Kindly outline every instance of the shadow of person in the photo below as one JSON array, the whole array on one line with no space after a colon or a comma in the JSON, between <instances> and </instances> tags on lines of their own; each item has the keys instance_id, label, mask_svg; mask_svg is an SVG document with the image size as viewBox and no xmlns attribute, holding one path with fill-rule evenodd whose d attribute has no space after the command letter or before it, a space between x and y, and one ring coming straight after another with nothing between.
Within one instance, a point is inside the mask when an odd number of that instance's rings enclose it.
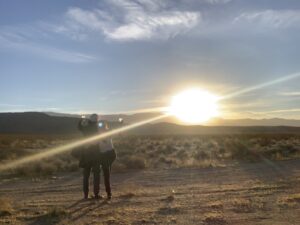
<instances>
[{"instance_id":1,"label":"shadow of person","mask_svg":"<svg viewBox=\"0 0 300 225\"><path fill-rule=\"evenodd\" d=\"M81 199L77 201L72 204L65 209L71 209L82 203L88 202L90 200L88 199Z\"/></svg>"},{"instance_id":2,"label":"shadow of person","mask_svg":"<svg viewBox=\"0 0 300 225\"><path fill-rule=\"evenodd\" d=\"M85 210L85 209L90 207L96 204L96 200L94 199L83 199L79 200L74 203L68 207L66 208L69 210L69 214L71 215L75 214L79 211Z\"/></svg>"},{"instance_id":3,"label":"shadow of person","mask_svg":"<svg viewBox=\"0 0 300 225\"><path fill-rule=\"evenodd\" d=\"M110 203L106 200L99 202L99 200L92 199L90 204L88 204L82 207L79 207L71 212L70 211L70 215L73 215L79 212L79 214L71 218L71 221L75 221L85 216L89 213L90 213L103 206L108 204Z\"/></svg>"}]
</instances>

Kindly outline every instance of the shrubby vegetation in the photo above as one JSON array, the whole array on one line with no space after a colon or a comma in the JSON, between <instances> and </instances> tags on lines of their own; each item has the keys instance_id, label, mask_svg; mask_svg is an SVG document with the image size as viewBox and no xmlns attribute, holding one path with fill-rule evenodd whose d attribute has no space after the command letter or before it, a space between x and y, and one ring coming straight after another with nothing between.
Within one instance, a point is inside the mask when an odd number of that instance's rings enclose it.
<instances>
[{"instance_id":1,"label":"shrubby vegetation","mask_svg":"<svg viewBox=\"0 0 300 225\"><path fill-rule=\"evenodd\" d=\"M239 161L246 161L250 162L268 159L271 160L281 160L295 158L300 156L300 135L256 134L258 135L236 135L176 136L120 136L115 138L115 147L118 154L118 158L113 167L113 172L120 172L133 169L160 168L199 167L211 167L220 166ZM52 147L66 143L75 138L73 137L33 136L0 136L0 162L12 160L41 151L46 148ZM10 171L10 175L13 174L19 176L46 176L53 175L58 172L67 172L79 170L77 160L68 153L59 155L36 162Z\"/></svg>"}]
</instances>

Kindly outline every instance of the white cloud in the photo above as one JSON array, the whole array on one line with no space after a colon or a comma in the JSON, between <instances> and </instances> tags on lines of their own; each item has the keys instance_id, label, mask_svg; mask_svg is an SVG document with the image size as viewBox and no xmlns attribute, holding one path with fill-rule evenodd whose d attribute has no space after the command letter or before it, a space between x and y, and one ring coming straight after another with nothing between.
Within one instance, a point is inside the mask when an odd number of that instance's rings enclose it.
<instances>
[{"instance_id":1,"label":"white cloud","mask_svg":"<svg viewBox=\"0 0 300 225\"><path fill-rule=\"evenodd\" d=\"M237 17L235 18L234 22L236 23L247 22L251 23L265 27L274 28L283 28L296 27L300 27L300 10L264 10L266 11L251 12L247 12L243 13Z\"/></svg>"},{"instance_id":2,"label":"white cloud","mask_svg":"<svg viewBox=\"0 0 300 225\"><path fill-rule=\"evenodd\" d=\"M108 39L119 40L145 40L154 38L161 39L167 39L169 38L185 32L196 26L202 18L200 12L184 11L167 7L167 2L163 3L161 1L153 0L138 0L134 1L120 0L111 0L106 2L105 9L84 10L80 8L70 8L66 13L67 23L72 23L83 27L92 31L102 32Z\"/></svg>"}]
</instances>

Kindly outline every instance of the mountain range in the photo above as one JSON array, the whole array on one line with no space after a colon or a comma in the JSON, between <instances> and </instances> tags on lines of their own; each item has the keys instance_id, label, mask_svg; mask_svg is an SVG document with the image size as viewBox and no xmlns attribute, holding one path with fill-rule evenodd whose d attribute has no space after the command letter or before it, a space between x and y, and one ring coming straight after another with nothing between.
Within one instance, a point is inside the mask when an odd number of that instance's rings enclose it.
<instances>
[{"instance_id":1,"label":"mountain range","mask_svg":"<svg viewBox=\"0 0 300 225\"><path fill-rule=\"evenodd\" d=\"M207 123L206 126L285 126L300 127L300 120L292 119L275 118L263 119L252 119L248 118L242 119L232 119L214 118ZM118 120L118 118L122 118L128 123L134 123L148 118L155 117L160 115L160 113L138 113L136 114L132 114L128 115L124 114L109 114L99 116L103 119L108 120ZM75 117L79 118L81 115L73 114L69 114L50 112L45 113L52 116L69 117ZM172 123L183 125L180 121L173 117L169 117L158 121L153 123L159 123L163 122Z\"/></svg>"},{"instance_id":2,"label":"mountain range","mask_svg":"<svg viewBox=\"0 0 300 225\"><path fill-rule=\"evenodd\" d=\"M250 119L233 120L217 119L213 121L211 126L189 125L175 124L176 120L170 117L164 120L142 126L127 132L129 134L141 134L145 135L156 134L219 134L246 133L300 133L300 120L290 120L277 118L271 119L264 119L260 120ZM79 121L80 115L48 112L24 112L22 113L0 113L0 134L80 134L77 128L77 125ZM101 119L112 121L116 121L120 118L124 118L124 124L130 124L160 115L156 113L140 113L136 114L128 115L123 114L105 115L100 115Z\"/></svg>"}]
</instances>

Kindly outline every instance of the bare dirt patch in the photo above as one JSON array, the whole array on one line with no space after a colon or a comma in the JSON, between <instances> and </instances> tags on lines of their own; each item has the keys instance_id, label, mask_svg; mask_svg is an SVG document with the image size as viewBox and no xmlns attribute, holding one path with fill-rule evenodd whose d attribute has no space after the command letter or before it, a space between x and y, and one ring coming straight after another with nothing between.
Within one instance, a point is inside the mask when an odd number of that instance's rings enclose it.
<instances>
[{"instance_id":1,"label":"bare dirt patch","mask_svg":"<svg viewBox=\"0 0 300 225\"><path fill-rule=\"evenodd\" d=\"M77 172L60 174L54 179L32 179L0 180L0 195L9 200L4 204L0 204L1 209L4 215L0 217L0 224L26 224L30 225L45 224L187 224L219 225L230 224L236 225L245 224L270 224L274 225L289 224L297 224L300 219L300 200L299 196L300 190L300 163L298 159L273 163L271 167L268 163L244 163L233 166L218 168L195 168L135 171L124 173L112 174L113 197L111 201L88 199L90 200L81 200L82 195L81 174ZM101 190L104 195L103 184Z\"/></svg>"}]
</instances>

